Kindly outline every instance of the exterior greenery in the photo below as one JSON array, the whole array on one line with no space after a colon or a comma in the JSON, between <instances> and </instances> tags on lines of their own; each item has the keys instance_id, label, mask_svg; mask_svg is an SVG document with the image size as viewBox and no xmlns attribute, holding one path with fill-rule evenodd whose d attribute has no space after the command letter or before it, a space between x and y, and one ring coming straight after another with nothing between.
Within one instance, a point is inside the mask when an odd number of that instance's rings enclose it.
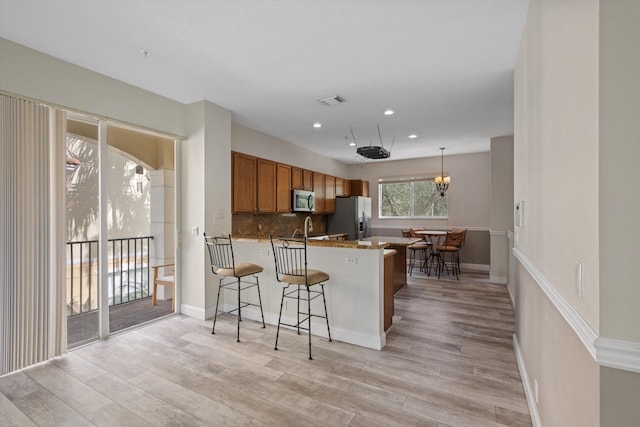
<instances>
[{"instance_id":1,"label":"exterior greenery","mask_svg":"<svg viewBox=\"0 0 640 427\"><path fill-rule=\"evenodd\" d=\"M408 177L404 178L379 179L379 218L446 218L448 214L446 194L443 198L436 189L435 184L432 177Z\"/></svg>"}]
</instances>

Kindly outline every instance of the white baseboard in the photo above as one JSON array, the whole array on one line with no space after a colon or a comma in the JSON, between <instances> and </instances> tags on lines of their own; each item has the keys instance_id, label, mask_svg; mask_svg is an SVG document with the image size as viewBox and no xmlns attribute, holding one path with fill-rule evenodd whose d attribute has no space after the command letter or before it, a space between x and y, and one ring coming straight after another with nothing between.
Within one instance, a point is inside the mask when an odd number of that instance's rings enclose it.
<instances>
[{"instance_id":1,"label":"white baseboard","mask_svg":"<svg viewBox=\"0 0 640 427\"><path fill-rule=\"evenodd\" d=\"M520 345L515 334L513 336L513 345L518 367L520 372L527 401L532 422L533 427L542 427L542 425L535 398L535 393L530 382Z\"/></svg>"},{"instance_id":2,"label":"white baseboard","mask_svg":"<svg viewBox=\"0 0 640 427\"><path fill-rule=\"evenodd\" d=\"M508 283L508 277L490 275L489 280L491 283L505 285Z\"/></svg>"},{"instance_id":3,"label":"white baseboard","mask_svg":"<svg viewBox=\"0 0 640 427\"><path fill-rule=\"evenodd\" d=\"M460 265L462 270L469 270L478 271L489 272L490 270L490 265L482 264L461 263Z\"/></svg>"},{"instance_id":4,"label":"white baseboard","mask_svg":"<svg viewBox=\"0 0 640 427\"><path fill-rule=\"evenodd\" d=\"M386 345L386 334L383 333L379 336L360 333L335 327L330 324L332 337L335 340L377 350L381 350ZM328 338L328 335L324 319L318 319L312 322L312 335ZM247 307L242 310L242 317L251 320L258 322L262 321L259 308L255 307ZM276 326L278 322L278 313L274 313L264 312L265 323ZM236 305L224 303L220 305L219 314L235 309ZM200 310L199 313L207 313L206 319L211 319L215 313L215 307L211 307L204 310ZM282 323L294 324L297 320L283 314Z\"/></svg>"},{"instance_id":5,"label":"white baseboard","mask_svg":"<svg viewBox=\"0 0 640 427\"><path fill-rule=\"evenodd\" d=\"M512 307L514 308L514 312L516 308L515 296L513 294L510 286L507 286L507 290L512 304Z\"/></svg>"},{"instance_id":6,"label":"white baseboard","mask_svg":"<svg viewBox=\"0 0 640 427\"><path fill-rule=\"evenodd\" d=\"M200 320L204 320L208 318L205 314L206 313L204 309L196 307L191 306L186 304L181 304L180 307L180 313Z\"/></svg>"}]
</instances>

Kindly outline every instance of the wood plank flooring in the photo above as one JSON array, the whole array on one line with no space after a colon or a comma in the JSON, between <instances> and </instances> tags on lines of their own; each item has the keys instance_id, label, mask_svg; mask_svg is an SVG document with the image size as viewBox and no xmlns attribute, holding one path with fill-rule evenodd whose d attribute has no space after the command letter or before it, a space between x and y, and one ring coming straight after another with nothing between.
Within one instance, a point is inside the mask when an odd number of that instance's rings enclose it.
<instances>
[{"instance_id":1,"label":"wood plank flooring","mask_svg":"<svg viewBox=\"0 0 640 427\"><path fill-rule=\"evenodd\" d=\"M100 425L105 426L198 426L202 425L247 426L532 426L511 343L514 326L514 317L505 287L490 284L486 275L464 272L459 281L445 277L438 281L415 274L407 286L396 294L396 314L384 351L375 351L318 337L313 339L314 361L307 360L307 338L289 330L281 331L279 350L274 352L275 326L264 329L256 322L242 321L241 344L235 341L235 316L219 316L215 336L210 333L211 322L177 315L78 349L46 363L0 378L0 426Z\"/></svg>"}]
</instances>

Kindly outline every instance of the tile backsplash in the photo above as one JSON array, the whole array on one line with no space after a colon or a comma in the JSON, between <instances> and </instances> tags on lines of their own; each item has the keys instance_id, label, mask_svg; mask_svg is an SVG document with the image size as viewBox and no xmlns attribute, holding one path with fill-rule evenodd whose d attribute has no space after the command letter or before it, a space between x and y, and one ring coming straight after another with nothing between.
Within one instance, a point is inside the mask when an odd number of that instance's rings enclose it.
<instances>
[{"instance_id":1,"label":"tile backsplash","mask_svg":"<svg viewBox=\"0 0 640 427\"><path fill-rule=\"evenodd\" d=\"M276 236L291 235L296 229L300 229L299 233L303 233L304 221L309 214L301 213L285 213L281 214L232 214L232 236L237 237L245 237L268 238L270 234ZM313 230L310 235L326 234L327 215L317 214L311 214Z\"/></svg>"}]
</instances>

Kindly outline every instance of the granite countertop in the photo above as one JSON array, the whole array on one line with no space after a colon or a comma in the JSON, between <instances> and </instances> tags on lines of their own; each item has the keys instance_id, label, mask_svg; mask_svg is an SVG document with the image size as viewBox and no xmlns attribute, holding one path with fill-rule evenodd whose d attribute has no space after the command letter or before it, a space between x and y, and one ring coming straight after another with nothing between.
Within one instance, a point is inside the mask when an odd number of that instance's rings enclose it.
<instances>
[{"instance_id":1,"label":"granite countertop","mask_svg":"<svg viewBox=\"0 0 640 427\"><path fill-rule=\"evenodd\" d=\"M378 236L373 236L368 238L362 239L361 242L364 241L370 242L375 245L385 245L404 246L408 246L413 244L422 240L421 238L408 238L400 237Z\"/></svg>"},{"instance_id":2,"label":"granite countertop","mask_svg":"<svg viewBox=\"0 0 640 427\"><path fill-rule=\"evenodd\" d=\"M416 238L388 237L371 237L361 240L355 240L351 241L347 240L307 240L308 246L334 247L343 248L370 249L383 249L393 245L408 246L422 239ZM267 238L233 237L233 241L269 242L271 241Z\"/></svg>"}]
</instances>

